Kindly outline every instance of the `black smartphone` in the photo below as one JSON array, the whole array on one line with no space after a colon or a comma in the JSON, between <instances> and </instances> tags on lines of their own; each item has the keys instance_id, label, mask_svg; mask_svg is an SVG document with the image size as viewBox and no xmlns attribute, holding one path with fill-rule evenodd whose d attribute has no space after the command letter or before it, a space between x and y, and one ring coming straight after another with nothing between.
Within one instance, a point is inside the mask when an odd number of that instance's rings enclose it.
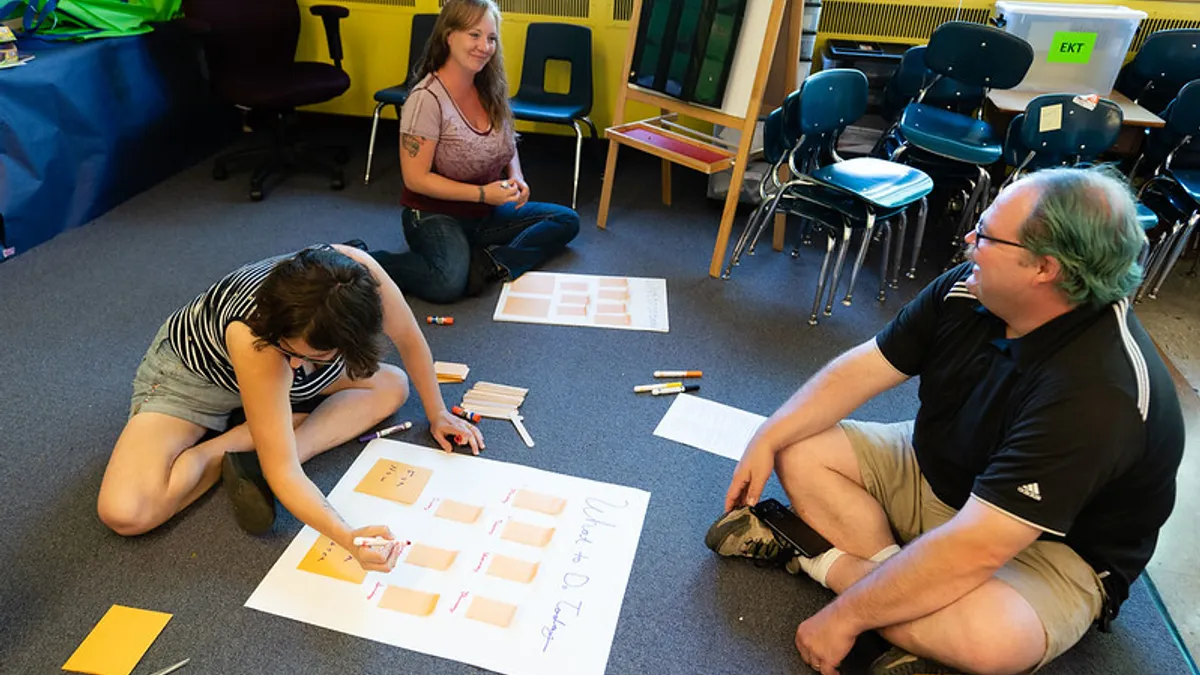
<instances>
[{"instance_id":1,"label":"black smartphone","mask_svg":"<svg viewBox=\"0 0 1200 675\"><path fill-rule=\"evenodd\" d=\"M814 557L827 551L833 546L791 510L775 499L766 499L751 507L751 511L770 528L781 541L806 557Z\"/></svg>"}]
</instances>

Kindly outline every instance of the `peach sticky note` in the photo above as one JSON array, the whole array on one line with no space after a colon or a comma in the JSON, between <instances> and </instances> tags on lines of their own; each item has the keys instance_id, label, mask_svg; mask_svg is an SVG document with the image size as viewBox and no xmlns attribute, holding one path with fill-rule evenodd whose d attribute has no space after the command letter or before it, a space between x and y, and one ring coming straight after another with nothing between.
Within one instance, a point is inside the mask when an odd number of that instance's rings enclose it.
<instances>
[{"instance_id":1,"label":"peach sticky note","mask_svg":"<svg viewBox=\"0 0 1200 675\"><path fill-rule=\"evenodd\" d=\"M566 280L560 282L559 287L560 291L564 292L583 293L587 293L589 290L589 284L585 281L564 281Z\"/></svg>"},{"instance_id":2,"label":"peach sticky note","mask_svg":"<svg viewBox=\"0 0 1200 675\"><path fill-rule=\"evenodd\" d=\"M581 305L585 306L589 304L590 300L589 296L585 294L564 294L559 297L560 304L569 305Z\"/></svg>"},{"instance_id":3,"label":"peach sticky note","mask_svg":"<svg viewBox=\"0 0 1200 675\"><path fill-rule=\"evenodd\" d=\"M596 311L599 314L623 314L627 313L627 307L626 303L620 302L613 302L603 302L598 304Z\"/></svg>"},{"instance_id":4,"label":"peach sticky note","mask_svg":"<svg viewBox=\"0 0 1200 675\"><path fill-rule=\"evenodd\" d=\"M172 614L117 605L113 604L64 665L62 670L93 675L129 675L171 618Z\"/></svg>"},{"instance_id":5,"label":"peach sticky note","mask_svg":"<svg viewBox=\"0 0 1200 675\"><path fill-rule=\"evenodd\" d=\"M380 459L372 468L356 487L354 491L386 499L410 506L416 502L433 472L428 468L411 466L394 460Z\"/></svg>"},{"instance_id":6,"label":"peach sticky note","mask_svg":"<svg viewBox=\"0 0 1200 675\"><path fill-rule=\"evenodd\" d=\"M624 289L613 288L611 289L601 289L598 293L599 300L606 300L623 301L627 300L629 296L628 291Z\"/></svg>"},{"instance_id":7,"label":"peach sticky note","mask_svg":"<svg viewBox=\"0 0 1200 675\"><path fill-rule=\"evenodd\" d=\"M405 558L404 563L442 571L448 569L453 563L457 555L457 551L442 549L421 544L414 544Z\"/></svg>"},{"instance_id":8,"label":"peach sticky note","mask_svg":"<svg viewBox=\"0 0 1200 675\"><path fill-rule=\"evenodd\" d=\"M631 324L631 317L627 314L598 314L593 317L594 323L600 325L618 325L623 326Z\"/></svg>"},{"instance_id":9,"label":"peach sticky note","mask_svg":"<svg viewBox=\"0 0 1200 675\"><path fill-rule=\"evenodd\" d=\"M556 314L563 316L586 316L587 312L587 308L586 305L560 305L556 310Z\"/></svg>"},{"instance_id":10,"label":"peach sticky note","mask_svg":"<svg viewBox=\"0 0 1200 675\"><path fill-rule=\"evenodd\" d=\"M543 547L547 545L553 536L555 528L546 528L513 520L507 523L501 535L503 539L532 546Z\"/></svg>"},{"instance_id":11,"label":"peach sticky note","mask_svg":"<svg viewBox=\"0 0 1200 675\"><path fill-rule=\"evenodd\" d=\"M492 560L487 571L488 575L520 583L529 584L536 575L539 567L539 563L532 562L497 554Z\"/></svg>"},{"instance_id":12,"label":"peach sticky note","mask_svg":"<svg viewBox=\"0 0 1200 675\"><path fill-rule=\"evenodd\" d=\"M417 616L427 616L431 614L437 605L440 595L406 588L388 585L378 605L381 608Z\"/></svg>"},{"instance_id":13,"label":"peach sticky note","mask_svg":"<svg viewBox=\"0 0 1200 675\"><path fill-rule=\"evenodd\" d=\"M331 578L359 584L365 579L366 573L351 554L327 537L320 536L298 565L299 570L326 576Z\"/></svg>"},{"instance_id":14,"label":"peach sticky note","mask_svg":"<svg viewBox=\"0 0 1200 675\"><path fill-rule=\"evenodd\" d=\"M541 298L510 295L507 299L504 306L504 313L509 315L525 317L542 318L548 316L551 302L549 297Z\"/></svg>"},{"instance_id":15,"label":"peach sticky note","mask_svg":"<svg viewBox=\"0 0 1200 675\"><path fill-rule=\"evenodd\" d=\"M550 295L554 292L556 280L555 275L533 273L524 275L512 283L511 291L527 294Z\"/></svg>"},{"instance_id":16,"label":"peach sticky note","mask_svg":"<svg viewBox=\"0 0 1200 675\"><path fill-rule=\"evenodd\" d=\"M628 288L628 278L600 278L599 282L600 288L619 288L623 289Z\"/></svg>"},{"instance_id":17,"label":"peach sticky note","mask_svg":"<svg viewBox=\"0 0 1200 675\"><path fill-rule=\"evenodd\" d=\"M472 601L466 615L470 619L487 623L504 628L509 627L517 606L477 596Z\"/></svg>"},{"instance_id":18,"label":"peach sticky note","mask_svg":"<svg viewBox=\"0 0 1200 675\"><path fill-rule=\"evenodd\" d=\"M451 520L462 523L471 524L477 521L483 509L479 506L467 504L450 500L443 500L435 513L435 517Z\"/></svg>"},{"instance_id":19,"label":"peach sticky note","mask_svg":"<svg viewBox=\"0 0 1200 675\"><path fill-rule=\"evenodd\" d=\"M551 515L557 515L561 513L566 503L565 499L528 490L522 489L517 492L513 502L514 507L522 509L535 511Z\"/></svg>"}]
</instances>

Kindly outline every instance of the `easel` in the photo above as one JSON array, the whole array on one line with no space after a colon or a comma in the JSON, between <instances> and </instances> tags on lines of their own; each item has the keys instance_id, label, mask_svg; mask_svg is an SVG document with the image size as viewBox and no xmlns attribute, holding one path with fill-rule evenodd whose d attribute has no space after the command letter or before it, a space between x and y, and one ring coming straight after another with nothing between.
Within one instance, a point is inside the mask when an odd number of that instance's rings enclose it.
<instances>
[{"instance_id":1,"label":"easel","mask_svg":"<svg viewBox=\"0 0 1200 675\"><path fill-rule=\"evenodd\" d=\"M718 277L723 263L746 168L749 162L756 125L785 11L790 6L785 78L789 89L794 88L798 68L803 2L799 0L748 0L749 3L770 2L770 11L753 83L744 113L736 114L687 102L623 81L616 101L613 126L605 130L609 144L597 225L605 230L615 174L619 145L626 145L662 158L662 196L664 204L671 205L670 167L673 162L709 175L732 167L733 171L709 268L709 276ZM741 130L740 139L736 146L716 137L699 133L675 122L680 115ZM634 0L629 30L630 38L624 61L623 80L631 71L643 0ZM662 114L656 117L628 123L624 122L626 101L635 101L658 107ZM776 248L782 248L781 228L777 227Z\"/></svg>"}]
</instances>

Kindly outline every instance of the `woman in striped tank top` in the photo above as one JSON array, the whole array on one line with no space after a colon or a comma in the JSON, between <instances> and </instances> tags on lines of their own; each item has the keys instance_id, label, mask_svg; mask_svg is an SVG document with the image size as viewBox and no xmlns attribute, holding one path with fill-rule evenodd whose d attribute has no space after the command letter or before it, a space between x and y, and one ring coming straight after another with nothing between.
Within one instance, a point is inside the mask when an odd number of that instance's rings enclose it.
<instances>
[{"instance_id":1,"label":"woman in striped tank top","mask_svg":"<svg viewBox=\"0 0 1200 675\"><path fill-rule=\"evenodd\" d=\"M484 445L478 428L449 413L440 393L429 348L413 314L395 283L366 252L347 245L321 245L250 264L234 271L170 317L156 335L137 372L129 420L114 449L101 486L97 510L102 521L120 535L137 535L155 528L192 503L222 478L233 501L235 518L244 529L255 534L269 530L274 520L275 496L296 517L354 554L365 570L390 570L399 547L354 547L355 536L393 536L386 526L345 522L300 467L307 459L353 438L393 414L407 400L411 383L420 397L437 444L451 452L452 441L477 453ZM396 346L407 372L379 360L384 335ZM244 408L246 422L229 426L230 412ZM307 403L311 413L294 413L291 405Z\"/></svg>"}]
</instances>

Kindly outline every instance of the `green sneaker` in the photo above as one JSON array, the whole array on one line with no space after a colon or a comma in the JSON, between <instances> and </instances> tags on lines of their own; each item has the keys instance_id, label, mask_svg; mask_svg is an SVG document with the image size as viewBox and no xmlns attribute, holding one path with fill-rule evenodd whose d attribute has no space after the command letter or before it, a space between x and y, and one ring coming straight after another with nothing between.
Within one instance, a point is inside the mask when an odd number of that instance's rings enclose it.
<instances>
[{"instance_id":1,"label":"green sneaker","mask_svg":"<svg viewBox=\"0 0 1200 675\"><path fill-rule=\"evenodd\" d=\"M263 474L255 451L224 454L222 462L222 480L232 503L236 523L246 532L256 535L265 533L271 529L275 519L275 498Z\"/></svg>"},{"instance_id":2,"label":"green sneaker","mask_svg":"<svg viewBox=\"0 0 1200 675\"><path fill-rule=\"evenodd\" d=\"M705 538L705 545L719 555L729 557L744 557L787 565L789 572L796 573L790 568L800 568L792 562L796 557L792 550L781 545L772 531L745 506L734 509L717 520L709 529Z\"/></svg>"},{"instance_id":3,"label":"green sneaker","mask_svg":"<svg viewBox=\"0 0 1200 675\"><path fill-rule=\"evenodd\" d=\"M949 667L932 660L914 655L898 647L892 647L872 663L869 670L869 675L965 675L960 671Z\"/></svg>"}]
</instances>

